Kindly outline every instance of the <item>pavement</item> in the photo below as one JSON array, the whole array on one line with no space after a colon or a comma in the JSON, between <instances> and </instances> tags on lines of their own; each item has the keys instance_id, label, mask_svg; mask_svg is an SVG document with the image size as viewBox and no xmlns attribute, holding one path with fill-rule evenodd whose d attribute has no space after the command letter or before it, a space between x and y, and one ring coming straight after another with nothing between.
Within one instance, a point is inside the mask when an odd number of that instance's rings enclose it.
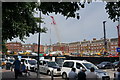
<instances>
[{"instance_id":1,"label":"pavement","mask_svg":"<svg viewBox=\"0 0 120 80\"><path fill-rule=\"evenodd\" d=\"M58 76L56 77L55 75L54 79L51 79L51 76L49 76L45 74L40 74L40 78L37 78L37 73L35 72L30 72L31 75L29 76L22 76L18 77L18 79L16 80L65 80L60 77L62 76ZM15 80L15 76L14 78L15 74L14 76L14 71L4 69L0 69L0 73L2 73L2 75L0 75L0 78L3 78L0 80ZM103 71L107 72L112 80L114 76L114 72L117 72L112 70L113 69L106 69L104 70L103 68Z\"/></svg>"},{"instance_id":2,"label":"pavement","mask_svg":"<svg viewBox=\"0 0 120 80\"><path fill-rule=\"evenodd\" d=\"M25 76L19 76L17 80L52 80L51 77L52 76L48 76L40 74L40 78L37 78L37 73L33 72L31 72L29 73L33 75L27 76L23 75ZM1 78L3 78L0 80L16 80L15 77L14 72L10 70L0 69L0 71L2 74ZM54 80L64 80L60 78L61 77L56 78L58 77L54 78Z\"/></svg>"}]
</instances>

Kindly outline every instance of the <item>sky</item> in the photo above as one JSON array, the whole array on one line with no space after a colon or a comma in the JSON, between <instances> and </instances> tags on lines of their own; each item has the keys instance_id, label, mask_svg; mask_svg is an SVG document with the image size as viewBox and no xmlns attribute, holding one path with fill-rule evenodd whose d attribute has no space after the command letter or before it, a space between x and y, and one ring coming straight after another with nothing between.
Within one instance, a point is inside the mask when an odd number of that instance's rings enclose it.
<instances>
[{"instance_id":1,"label":"sky","mask_svg":"<svg viewBox=\"0 0 120 80\"><path fill-rule=\"evenodd\" d=\"M81 8L80 11L78 11L80 14L80 19L78 20L75 18L71 18L65 19L67 18L62 15L58 14L56 15L53 13L50 14L50 16L44 15L42 13L42 18L45 18L43 19L45 23L46 24L41 23L42 27L46 27L48 29L47 33L41 33L41 39L40 43L43 45L50 44L54 44L58 42L64 43L68 43L80 41L83 41L83 39L90 40L92 40L94 38L98 39L103 38L103 21L106 21L106 25L105 23L106 29L106 37L110 39L111 38L117 38L117 30L116 26L118 25L118 22L114 22L108 18L108 14L106 12L105 7L106 3L102 2L92 2L94 3L86 4L85 3L85 8ZM27 44L38 43L38 34L35 34L28 37L27 36L27 40L23 40L26 42L22 44ZM56 22L56 25L53 25L51 24L52 20L50 17L51 16L53 16ZM13 42L22 42L17 38L16 38L11 41ZM51 28L51 32L50 34L50 30ZM12 42L10 41L8 40L8 42ZM51 38L51 43L50 41ZM36 14L35 16L37 16Z\"/></svg>"}]
</instances>

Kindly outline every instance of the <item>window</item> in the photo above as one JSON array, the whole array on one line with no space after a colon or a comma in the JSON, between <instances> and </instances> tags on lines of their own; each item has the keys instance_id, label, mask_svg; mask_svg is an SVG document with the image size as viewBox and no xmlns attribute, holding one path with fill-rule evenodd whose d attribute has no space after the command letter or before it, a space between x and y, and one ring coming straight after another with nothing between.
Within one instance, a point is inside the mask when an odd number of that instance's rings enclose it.
<instances>
[{"instance_id":1,"label":"window","mask_svg":"<svg viewBox=\"0 0 120 80\"><path fill-rule=\"evenodd\" d=\"M79 69L80 69L80 67L84 68L80 63L76 63L76 68Z\"/></svg>"},{"instance_id":2,"label":"window","mask_svg":"<svg viewBox=\"0 0 120 80\"><path fill-rule=\"evenodd\" d=\"M43 61L43 65L47 64L45 63L47 62Z\"/></svg>"},{"instance_id":3,"label":"window","mask_svg":"<svg viewBox=\"0 0 120 80\"><path fill-rule=\"evenodd\" d=\"M40 65L42 65L43 61L40 61Z\"/></svg>"},{"instance_id":4,"label":"window","mask_svg":"<svg viewBox=\"0 0 120 80\"><path fill-rule=\"evenodd\" d=\"M27 64L27 60L25 60L26 65Z\"/></svg>"},{"instance_id":5,"label":"window","mask_svg":"<svg viewBox=\"0 0 120 80\"><path fill-rule=\"evenodd\" d=\"M72 68L74 66L74 62L65 62L63 65L63 67L67 67Z\"/></svg>"}]
</instances>

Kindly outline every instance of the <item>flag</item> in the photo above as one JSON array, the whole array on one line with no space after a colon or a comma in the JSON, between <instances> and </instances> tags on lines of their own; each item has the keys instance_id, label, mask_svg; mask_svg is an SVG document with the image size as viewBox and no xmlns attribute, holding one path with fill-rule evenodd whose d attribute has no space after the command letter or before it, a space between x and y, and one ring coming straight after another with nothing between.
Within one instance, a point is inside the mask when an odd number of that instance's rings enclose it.
<instances>
[{"instance_id":1,"label":"flag","mask_svg":"<svg viewBox=\"0 0 120 80\"><path fill-rule=\"evenodd\" d=\"M53 16L49 16L52 18L52 23L50 23L56 25L56 23Z\"/></svg>"}]
</instances>

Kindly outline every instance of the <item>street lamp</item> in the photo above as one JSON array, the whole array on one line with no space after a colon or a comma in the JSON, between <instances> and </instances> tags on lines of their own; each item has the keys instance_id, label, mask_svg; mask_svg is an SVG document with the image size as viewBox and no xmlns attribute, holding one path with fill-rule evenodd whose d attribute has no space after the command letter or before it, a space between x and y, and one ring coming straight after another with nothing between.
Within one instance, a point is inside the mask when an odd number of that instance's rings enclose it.
<instances>
[{"instance_id":1,"label":"street lamp","mask_svg":"<svg viewBox=\"0 0 120 80\"><path fill-rule=\"evenodd\" d=\"M104 37L104 49L107 50L107 45L106 36L106 32L105 25L106 21L103 21L103 25Z\"/></svg>"},{"instance_id":2,"label":"street lamp","mask_svg":"<svg viewBox=\"0 0 120 80\"><path fill-rule=\"evenodd\" d=\"M39 59L40 55L39 57L40 49L40 32L42 31L39 31L38 38L38 54L37 67L37 78L41 77L40 76L40 75L39 72L40 74L39 67ZM41 22L39 20L39 29L41 29ZM41 19L41 12L39 8L39 16ZM40 6L40 0L38 0L38 6Z\"/></svg>"}]
</instances>

